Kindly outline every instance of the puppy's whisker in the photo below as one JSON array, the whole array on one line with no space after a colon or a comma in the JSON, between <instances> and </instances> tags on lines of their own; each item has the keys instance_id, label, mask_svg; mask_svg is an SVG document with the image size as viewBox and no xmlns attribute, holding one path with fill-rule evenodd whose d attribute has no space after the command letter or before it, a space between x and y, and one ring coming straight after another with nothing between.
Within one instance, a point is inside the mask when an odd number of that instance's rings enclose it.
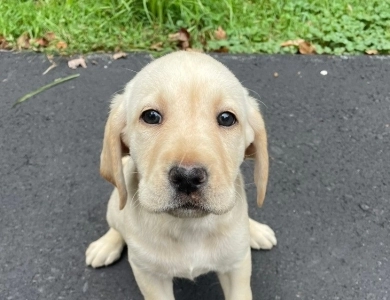
<instances>
[{"instance_id":1,"label":"puppy's whisker","mask_svg":"<svg viewBox=\"0 0 390 300\"><path fill-rule=\"evenodd\" d=\"M139 192L139 188L138 188L135 193L134 193L132 198L131 201L132 203L134 199Z\"/></svg>"},{"instance_id":2,"label":"puppy's whisker","mask_svg":"<svg viewBox=\"0 0 390 300\"><path fill-rule=\"evenodd\" d=\"M182 157L179 163L179 166L180 168L184 160L186 155L187 155L187 152L185 152Z\"/></svg>"},{"instance_id":3,"label":"puppy's whisker","mask_svg":"<svg viewBox=\"0 0 390 300\"><path fill-rule=\"evenodd\" d=\"M111 97L109 98L114 98L116 96L120 93L124 91L125 89L126 88L121 88L123 89L120 89L116 91L112 94L111 93Z\"/></svg>"},{"instance_id":4,"label":"puppy's whisker","mask_svg":"<svg viewBox=\"0 0 390 300\"><path fill-rule=\"evenodd\" d=\"M124 69L132 72L136 74L138 74L139 71L137 71L127 68Z\"/></svg>"}]
</instances>

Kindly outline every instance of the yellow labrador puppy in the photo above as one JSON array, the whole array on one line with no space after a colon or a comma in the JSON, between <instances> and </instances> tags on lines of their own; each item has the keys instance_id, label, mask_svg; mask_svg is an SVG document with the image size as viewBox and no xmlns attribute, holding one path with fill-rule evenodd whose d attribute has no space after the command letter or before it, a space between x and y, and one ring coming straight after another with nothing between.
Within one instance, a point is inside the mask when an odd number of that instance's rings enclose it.
<instances>
[{"instance_id":1,"label":"yellow labrador puppy","mask_svg":"<svg viewBox=\"0 0 390 300\"><path fill-rule=\"evenodd\" d=\"M251 247L257 249L269 249L276 245L276 238L272 229L249 218L243 179L239 168L245 157L255 159L254 179L257 189L257 204L262 205L265 196L268 174L267 138L264 123L256 102L230 71L220 63L207 55L193 52L176 52L155 60L138 73L126 87L124 93L114 97L105 129L100 169L102 176L116 186L108 203L107 220L110 228L107 233L89 246L86 252L86 264L96 268L111 264L120 257L123 247L127 244L129 261L140 290L146 300L174 300L172 278L179 277L192 279L211 270L217 272L226 300L253 299L250 286L251 266Z\"/></svg>"}]
</instances>

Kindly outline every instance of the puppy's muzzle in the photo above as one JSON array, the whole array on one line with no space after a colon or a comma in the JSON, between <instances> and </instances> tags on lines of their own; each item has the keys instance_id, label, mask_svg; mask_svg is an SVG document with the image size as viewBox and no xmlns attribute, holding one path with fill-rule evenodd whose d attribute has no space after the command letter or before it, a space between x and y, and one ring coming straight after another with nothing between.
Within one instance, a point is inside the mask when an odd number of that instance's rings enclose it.
<instances>
[{"instance_id":1,"label":"puppy's muzzle","mask_svg":"<svg viewBox=\"0 0 390 300\"><path fill-rule=\"evenodd\" d=\"M169 179L171 186L175 189L176 193L180 194L184 194L188 196L198 191L207 184L208 179L208 175L205 169L201 167L181 167L175 166L170 169L169 174Z\"/></svg>"}]
</instances>

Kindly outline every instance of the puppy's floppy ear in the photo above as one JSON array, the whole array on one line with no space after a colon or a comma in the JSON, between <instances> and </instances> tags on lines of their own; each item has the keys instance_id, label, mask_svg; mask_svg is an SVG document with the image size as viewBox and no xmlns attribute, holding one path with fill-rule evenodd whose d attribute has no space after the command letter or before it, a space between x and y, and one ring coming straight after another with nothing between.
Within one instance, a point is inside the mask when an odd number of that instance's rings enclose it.
<instances>
[{"instance_id":1,"label":"puppy's floppy ear","mask_svg":"<svg viewBox=\"0 0 390 300\"><path fill-rule=\"evenodd\" d=\"M257 190L257 202L258 206L262 206L265 197L268 178L269 160L267 146L267 136L264 122L258 107L257 102L254 98L248 96L248 121L250 128L250 132L246 135L250 138L250 143L245 152L245 159L255 159L254 176L254 180Z\"/></svg>"},{"instance_id":2,"label":"puppy's floppy ear","mask_svg":"<svg viewBox=\"0 0 390 300\"><path fill-rule=\"evenodd\" d=\"M128 143L125 143L121 133L126 128L126 114L124 96L122 95L116 95L112 101L111 105L111 109L105 128L103 144L100 160L100 175L118 188L120 209L121 210L125 207L127 198L127 191L123 173L122 162L122 156L128 154Z\"/></svg>"}]
</instances>

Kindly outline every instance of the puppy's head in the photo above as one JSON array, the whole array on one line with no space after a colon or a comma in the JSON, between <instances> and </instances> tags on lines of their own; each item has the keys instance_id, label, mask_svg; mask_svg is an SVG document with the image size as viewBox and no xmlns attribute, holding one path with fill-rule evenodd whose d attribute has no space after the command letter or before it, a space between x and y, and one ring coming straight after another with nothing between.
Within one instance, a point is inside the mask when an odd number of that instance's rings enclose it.
<instances>
[{"instance_id":1,"label":"puppy's head","mask_svg":"<svg viewBox=\"0 0 390 300\"><path fill-rule=\"evenodd\" d=\"M257 187L257 201L260 206L265 196L268 173L267 139L263 120L259 112L256 101L250 96L231 72L223 65L207 55L191 52L177 52L165 56L152 62L139 72L127 86L124 93L115 97L111 106L111 111L106 125L101 160L101 175L118 187L121 209L126 205L127 193L122 169L121 156L130 154L135 164L138 174L138 200L145 209L155 213L166 212L179 217L199 217L210 213L222 214L232 209L238 196L236 184L240 166L245 157L255 159L255 183Z\"/></svg>"}]
</instances>

